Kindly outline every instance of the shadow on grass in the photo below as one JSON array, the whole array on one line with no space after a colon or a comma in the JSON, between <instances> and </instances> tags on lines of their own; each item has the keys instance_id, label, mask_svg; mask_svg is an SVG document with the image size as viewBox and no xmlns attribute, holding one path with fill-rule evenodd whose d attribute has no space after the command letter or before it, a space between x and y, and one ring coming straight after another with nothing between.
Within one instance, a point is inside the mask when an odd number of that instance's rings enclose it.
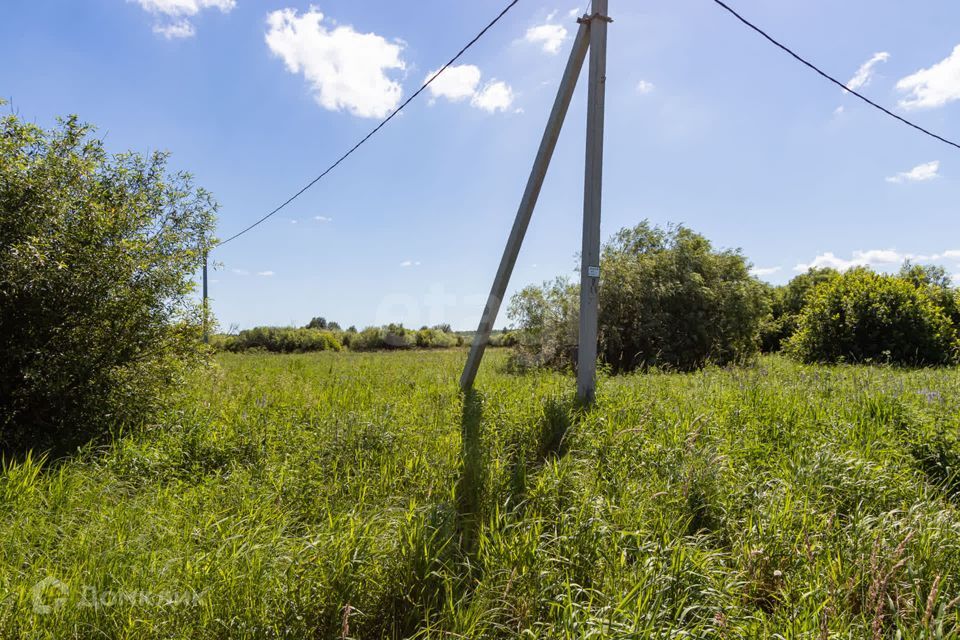
<instances>
[{"instance_id":1,"label":"shadow on grass","mask_svg":"<svg viewBox=\"0 0 960 640\"><path fill-rule=\"evenodd\" d=\"M481 508L483 500L484 468L483 452L481 446L482 398L477 391L472 389L464 392L463 399L463 411L461 421L461 475L457 483L455 495L456 499L458 530L464 551L471 555L475 549L479 527L482 520Z\"/></svg>"}]
</instances>

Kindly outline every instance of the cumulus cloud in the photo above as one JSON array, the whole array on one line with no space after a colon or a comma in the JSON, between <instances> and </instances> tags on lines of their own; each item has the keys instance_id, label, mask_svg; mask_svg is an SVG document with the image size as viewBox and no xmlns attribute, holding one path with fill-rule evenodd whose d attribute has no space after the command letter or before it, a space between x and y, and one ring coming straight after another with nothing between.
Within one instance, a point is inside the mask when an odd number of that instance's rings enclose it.
<instances>
[{"instance_id":1,"label":"cumulus cloud","mask_svg":"<svg viewBox=\"0 0 960 640\"><path fill-rule=\"evenodd\" d=\"M313 7L301 15L294 9L286 8L268 14L265 40L272 53L283 60L288 71L295 74L302 74L312 89L316 102L324 108L333 111L346 110L357 117L383 118L396 108L402 98L402 88L399 82L390 77L387 73L405 70L406 65L401 56L403 45L373 33L361 33L348 26L326 26L323 13Z\"/></svg>"},{"instance_id":2,"label":"cumulus cloud","mask_svg":"<svg viewBox=\"0 0 960 640\"><path fill-rule=\"evenodd\" d=\"M888 52L879 52L874 54L871 58L861 65L853 77L846 83L850 89L857 90L868 85L874 74L874 69L876 65L889 59L890 55Z\"/></svg>"},{"instance_id":3,"label":"cumulus cloud","mask_svg":"<svg viewBox=\"0 0 960 640\"><path fill-rule=\"evenodd\" d=\"M655 85L651 82L644 80L640 80L636 86L636 90L638 94L645 95L650 93L655 90Z\"/></svg>"},{"instance_id":4,"label":"cumulus cloud","mask_svg":"<svg viewBox=\"0 0 960 640\"><path fill-rule=\"evenodd\" d=\"M218 9L225 14L235 8L236 0L133 0L144 10L158 17L159 21L153 27L153 32L167 39L175 39L188 38L195 35L195 27L189 19L206 9Z\"/></svg>"},{"instance_id":5,"label":"cumulus cloud","mask_svg":"<svg viewBox=\"0 0 960 640\"><path fill-rule=\"evenodd\" d=\"M783 267L777 266L772 267L755 267L750 270L751 274L757 277L762 277L772 275L781 271Z\"/></svg>"},{"instance_id":6,"label":"cumulus cloud","mask_svg":"<svg viewBox=\"0 0 960 640\"><path fill-rule=\"evenodd\" d=\"M527 42L540 46L544 52L551 54L558 54L568 35L568 30L562 25L556 24L552 22L556 14L551 14L547 19L546 23L530 27L526 32L524 38Z\"/></svg>"},{"instance_id":7,"label":"cumulus cloud","mask_svg":"<svg viewBox=\"0 0 960 640\"><path fill-rule=\"evenodd\" d=\"M514 101L514 94L512 88L504 82L492 80L479 89L483 72L475 65L460 65L448 68L445 72L436 78L428 87L434 99L444 98L452 102L461 102L469 98L472 106L491 113L508 110ZM436 72L428 73L425 80L431 78ZM519 113L523 110L515 110Z\"/></svg>"},{"instance_id":8,"label":"cumulus cloud","mask_svg":"<svg viewBox=\"0 0 960 640\"><path fill-rule=\"evenodd\" d=\"M899 106L906 109L932 108L939 107L956 100L960 100L960 45L957 45L949 56L943 60L926 69L922 69L898 81L896 85L896 89L909 95L899 101Z\"/></svg>"},{"instance_id":9,"label":"cumulus cloud","mask_svg":"<svg viewBox=\"0 0 960 640\"><path fill-rule=\"evenodd\" d=\"M897 267L907 260L916 263L933 263L947 260L954 261L960 260L960 250L947 250L940 253L926 254L905 253L892 249L855 250L850 258L842 258L831 252L826 252L815 257L811 262L797 264L793 269L798 272L804 272L811 268L832 268L843 271L856 267L864 266L885 269Z\"/></svg>"},{"instance_id":10,"label":"cumulus cloud","mask_svg":"<svg viewBox=\"0 0 960 640\"><path fill-rule=\"evenodd\" d=\"M916 166L908 171L899 173L893 176L888 177L884 180L891 183L916 182L922 182L932 180L939 177L939 161L933 161Z\"/></svg>"},{"instance_id":11,"label":"cumulus cloud","mask_svg":"<svg viewBox=\"0 0 960 640\"><path fill-rule=\"evenodd\" d=\"M469 64L449 67L446 71L435 79L429 86L429 91L434 98L442 97L454 102L458 102L474 96L481 79L481 70L477 67ZM426 76L425 81L434 76L438 70L434 70Z\"/></svg>"},{"instance_id":12,"label":"cumulus cloud","mask_svg":"<svg viewBox=\"0 0 960 640\"><path fill-rule=\"evenodd\" d=\"M514 98L514 94L512 88L504 82L494 80L486 84L483 89L476 93L471 100L472 105L490 113L494 113L498 111L505 111L512 105Z\"/></svg>"}]
</instances>

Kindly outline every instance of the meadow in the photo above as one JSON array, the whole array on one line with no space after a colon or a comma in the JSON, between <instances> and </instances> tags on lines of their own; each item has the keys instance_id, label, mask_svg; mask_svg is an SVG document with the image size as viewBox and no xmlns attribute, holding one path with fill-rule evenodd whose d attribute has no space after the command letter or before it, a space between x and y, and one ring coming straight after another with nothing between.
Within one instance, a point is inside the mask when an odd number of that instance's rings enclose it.
<instances>
[{"instance_id":1,"label":"meadow","mask_svg":"<svg viewBox=\"0 0 960 640\"><path fill-rule=\"evenodd\" d=\"M489 352L473 395L463 398L456 387L464 350L424 352L218 355L213 367L197 372L159 424L147 425L54 463L33 458L4 462L0 477L0 636L7 638L649 638L950 638L960 633L960 370L858 366L806 366L772 355L745 366L681 374L657 372L600 378L597 405L587 411L573 402L573 378L552 372L508 374L504 351Z\"/></svg>"}]
</instances>

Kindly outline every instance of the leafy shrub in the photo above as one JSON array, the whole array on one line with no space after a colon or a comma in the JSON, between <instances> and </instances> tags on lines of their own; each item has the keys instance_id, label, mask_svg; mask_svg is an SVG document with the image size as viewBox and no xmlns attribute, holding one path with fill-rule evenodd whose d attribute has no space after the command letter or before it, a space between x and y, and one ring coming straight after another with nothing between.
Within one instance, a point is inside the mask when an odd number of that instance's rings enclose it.
<instances>
[{"instance_id":1,"label":"leafy shrub","mask_svg":"<svg viewBox=\"0 0 960 640\"><path fill-rule=\"evenodd\" d=\"M758 352L760 325L768 310L763 285L750 275L747 261L739 251L715 251L705 237L681 226L662 229L644 222L631 229L623 229L608 242L602 254L599 324L602 356L615 372L655 366L691 370L709 363L725 364L742 360Z\"/></svg>"},{"instance_id":2,"label":"leafy shrub","mask_svg":"<svg viewBox=\"0 0 960 640\"><path fill-rule=\"evenodd\" d=\"M307 328L271 327L258 327L248 330L244 330L227 343L227 349L236 352L258 349L276 353L296 353L320 351L338 351L342 350L342 345L333 332Z\"/></svg>"},{"instance_id":3,"label":"leafy shrub","mask_svg":"<svg viewBox=\"0 0 960 640\"><path fill-rule=\"evenodd\" d=\"M955 360L957 335L951 321L926 290L903 278L875 273L865 269L854 269L820 286L813 293L800 317L798 330L788 344L788 351L804 362L876 361L912 365L944 364Z\"/></svg>"},{"instance_id":4,"label":"leafy shrub","mask_svg":"<svg viewBox=\"0 0 960 640\"><path fill-rule=\"evenodd\" d=\"M515 327L516 348L509 364L510 369L519 371L540 366L547 366L558 369L570 369L575 364L578 330L579 288L566 278L558 278L552 281L545 282L540 286L531 285L518 292L512 297L508 310L508 316Z\"/></svg>"},{"instance_id":5,"label":"leafy shrub","mask_svg":"<svg viewBox=\"0 0 960 640\"><path fill-rule=\"evenodd\" d=\"M807 272L796 276L787 285L774 288L771 293L771 312L761 327L761 349L765 352L773 352L780 351L788 339L795 333L800 315L811 292L819 285L840 275L838 271L830 268L811 268Z\"/></svg>"},{"instance_id":6,"label":"leafy shrub","mask_svg":"<svg viewBox=\"0 0 960 640\"><path fill-rule=\"evenodd\" d=\"M383 327L369 327L351 337L350 342L350 349L356 351L390 350L397 349L424 348L448 348L463 345L463 337L435 328L423 328L416 331L405 329L401 324L391 324Z\"/></svg>"},{"instance_id":7,"label":"leafy shrub","mask_svg":"<svg viewBox=\"0 0 960 640\"><path fill-rule=\"evenodd\" d=\"M194 186L188 174L167 172L166 153L109 155L90 128L73 118L61 121L55 130L43 130L9 115L0 122L0 401L0 448L15 450L32 447L62 450L103 434L118 425L132 425L149 417L162 403L166 391L188 362L201 358L200 333L203 312L191 301L192 277L210 243L216 206L208 193Z\"/></svg>"},{"instance_id":8,"label":"leafy shrub","mask_svg":"<svg viewBox=\"0 0 960 640\"><path fill-rule=\"evenodd\" d=\"M743 360L758 351L760 326L769 306L762 284L750 276L746 259L737 251L714 251L706 238L681 226L660 229L644 222L633 228L620 230L604 247L601 267L599 325L601 358L616 372L656 366L687 370L698 368L709 362L722 364ZM508 316L520 330L520 346L512 364L520 368L538 365L567 368L575 363L578 339L579 287L563 278L537 287L528 287L512 297Z\"/></svg>"}]
</instances>

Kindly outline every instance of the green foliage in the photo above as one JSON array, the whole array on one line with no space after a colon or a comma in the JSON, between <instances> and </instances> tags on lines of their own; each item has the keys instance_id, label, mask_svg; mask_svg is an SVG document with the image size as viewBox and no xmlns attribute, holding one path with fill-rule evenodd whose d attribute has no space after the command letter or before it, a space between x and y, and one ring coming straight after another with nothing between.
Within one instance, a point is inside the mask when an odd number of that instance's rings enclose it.
<instances>
[{"instance_id":1,"label":"green foliage","mask_svg":"<svg viewBox=\"0 0 960 640\"><path fill-rule=\"evenodd\" d=\"M814 290L800 317L797 331L788 344L788 350L803 362L880 362L910 365L946 364L955 361L957 346L957 334L952 322L932 297L927 287L920 287L901 277L877 274L865 269L854 269L832 279Z\"/></svg>"},{"instance_id":2,"label":"green foliage","mask_svg":"<svg viewBox=\"0 0 960 640\"><path fill-rule=\"evenodd\" d=\"M692 370L711 362L719 364L742 361L758 352L760 327L769 307L764 285L750 276L747 262L739 251L715 251L706 238L681 226L662 229L643 222L633 228L620 230L604 247L601 260L599 327L600 358L617 373L652 367ZM528 287L514 295L507 313L519 331L521 345L512 364L518 369L542 365L560 369L574 367L578 340L579 287L563 278L537 286Z\"/></svg>"},{"instance_id":3,"label":"green foliage","mask_svg":"<svg viewBox=\"0 0 960 640\"><path fill-rule=\"evenodd\" d=\"M323 317L313 317L310 321L305 328L309 329L313 329L324 330L328 329L328 321Z\"/></svg>"},{"instance_id":4,"label":"green foliage","mask_svg":"<svg viewBox=\"0 0 960 640\"><path fill-rule=\"evenodd\" d=\"M0 121L0 448L55 447L61 451L120 425L134 426L152 415L186 362L200 357L201 310L191 301L192 275L210 244L216 206L208 193L194 186L189 174L168 174L166 153L109 155L90 128L71 117L52 130L42 130L11 115Z\"/></svg>"},{"instance_id":5,"label":"green foliage","mask_svg":"<svg viewBox=\"0 0 960 640\"><path fill-rule=\"evenodd\" d=\"M516 293L511 299L508 310L508 317L517 329L514 333L518 344L511 361L511 368L519 370L541 366L548 366L558 370L569 369L574 366L577 348L579 297L579 287L565 278L557 278L540 286L529 286Z\"/></svg>"},{"instance_id":6,"label":"green foliage","mask_svg":"<svg viewBox=\"0 0 960 640\"><path fill-rule=\"evenodd\" d=\"M956 638L960 632L960 510L956 467L960 458L960 370L806 365L767 355L751 367L599 378L597 405L587 413L573 406L571 378L545 369L521 377L500 372L510 354L493 349L480 372L476 393L464 398L454 383L463 366L463 352L322 353L284 356L220 354L216 370L198 372L157 429L130 434L53 466L33 457L0 466L0 637L129 639L325 638ZM69 589L36 591L51 577Z\"/></svg>"},{"instance_id":7,"label":"green foliage","mask_svg":"<svg viewBox=\"0 0 960 640\"><path fill-rule=\"evenodd\" d=\"M765 320L761 330L761 349L766 353L780 351L784 344L796 331L799 318L809 296L813 290L823 282L827 282L841 274L833 268L811 268L806 272L795 276L787 285L773 288L770 296L771 308L770 316Z\"/></svg>"},{"instance_id":8,"label":"green foliage","mask_svg":"<svg viewBox=\"0 0 960 640\"><path fill-rule=\"evenodd\" d=\"M258 327L242 331L236 336L231 337L226 341L225 348L230 351L239 352L258 349L276 353L298 353L320 351L338 351L342 350L342 344L334 332L310 328L270 327Z\"/></svg>"},{"instance_id":9,"label":"green foliage","mask_svg":"<svg viewBox=\"0 0 960 640\"><path fill-rule=\"evenodd\" d=\"M391 324L383 327L368 327L351 338L350 343L350 349L356 351L392 350L418 348L424 349L457 347L463 345L463 339L458 335L446 332L437 328L423 328L416 331L407 329L399 324Z\"/></svg>"},{"instance_id":10,"label":"green foliage","mask_svg":"<svg viewBox=\"0 0 960 640\"><path fill-rule=\"evenodd\" d=\"M644 222L631 229L623 229L603 248L599 322L603 360L617 372L654 366L689 370L699 368L710 362L721 364L742 361L758 352L760 323L768 311L763 286L750 276L747 262L739 251L715 251L706 238L682 226L661 229Z\"/></svg>"}]
</instances>

